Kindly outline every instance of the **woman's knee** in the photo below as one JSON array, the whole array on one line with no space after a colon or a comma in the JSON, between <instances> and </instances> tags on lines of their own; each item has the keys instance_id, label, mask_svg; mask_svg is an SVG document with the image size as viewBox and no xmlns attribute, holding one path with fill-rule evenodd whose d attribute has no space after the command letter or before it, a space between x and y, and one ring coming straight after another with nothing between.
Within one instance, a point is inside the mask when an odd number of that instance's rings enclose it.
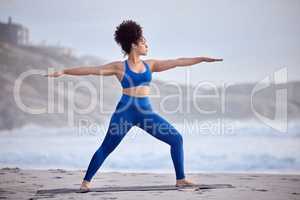
<instances>
[{"instance_id":1,"label":"woman's knee","mask_svg":"<svg viewBox=\"0 0 300 200\"><path fill-rule=\"evenodd\" d=\"M177 133L173 135L172 134L172 139L170 143L171 146L182 146L183 144L183 138L181 134Z\"/></svg>"},{"instance_id":2,"label":"woman's knee","mask_svg":"<svg viewBox=\"0 0 300 200\"><path fill-rule=\"evenodd\" d=\"M177 136L177 140L179 140L177 142L181 145L183 145L183 139L182 135L178 133L176 136Z\"/></svg>"}]
</instances>

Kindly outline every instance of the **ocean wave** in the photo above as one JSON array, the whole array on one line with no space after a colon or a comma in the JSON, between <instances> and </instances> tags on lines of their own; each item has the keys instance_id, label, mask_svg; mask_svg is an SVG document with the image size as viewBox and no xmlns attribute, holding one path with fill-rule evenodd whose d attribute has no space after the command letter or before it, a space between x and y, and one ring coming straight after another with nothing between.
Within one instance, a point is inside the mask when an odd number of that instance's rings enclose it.
<instances>
[{"instance_id":1,"label":"ocean wave","mask_svg":"<svg viewBox=\"0 0 300 200\"><path fill-rule=\"evenodd\" d=\"M249 134L243 135L236 134L235 137L224 135L215 136L209 135L193 134L195 135L184 135L185 168L187 172L192 171L203 171L210 172L223 171L228 172L247 171L285 172L300 171L300 139L297 137L280 137L263 134ZM53 129L31 126L29 127L7 132L0 134L0 167L15 166L22 168L39 169L59 168L66 169L86 169L93 154L101 144L105 134L105 125L102 133L91 135L79 135L74 133L75 128L67 128ZM170 146L160 141L148 134L144 131L136 127L130 130L118 147L107 157L100 170L109 171L124 171L174 172L173 166L170 154ZM252 127L250 131L255 132L262 130ZM177 129L182 131L181 125L176 125Z\"/></svg>"}]
</instances>

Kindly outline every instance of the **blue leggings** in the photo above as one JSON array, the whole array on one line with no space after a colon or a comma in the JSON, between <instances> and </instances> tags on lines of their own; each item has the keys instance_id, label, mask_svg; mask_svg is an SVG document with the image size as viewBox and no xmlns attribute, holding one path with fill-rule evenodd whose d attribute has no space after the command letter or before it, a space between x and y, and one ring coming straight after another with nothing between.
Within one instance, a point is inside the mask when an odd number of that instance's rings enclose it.
<instances>
[{"instance_id":1,"label":"blue leggings","mask_svg":"<svg viewBox=\"0 0 300 200\"><path fill-rule=\"evenodd\" d=\"M149 97L135 97L123 94L114 111L111 117L106 135L101 145L94 154L90 162L84 178L85 181L90 181L110 153L115 149L132 126L137 126L144 130L156 138L170 145L170 152L176 174L176 180L185 178L184 169L183 139L180 133L167 121L162 117L153 111L150 102Z\"/></svg>"}]
</instances>

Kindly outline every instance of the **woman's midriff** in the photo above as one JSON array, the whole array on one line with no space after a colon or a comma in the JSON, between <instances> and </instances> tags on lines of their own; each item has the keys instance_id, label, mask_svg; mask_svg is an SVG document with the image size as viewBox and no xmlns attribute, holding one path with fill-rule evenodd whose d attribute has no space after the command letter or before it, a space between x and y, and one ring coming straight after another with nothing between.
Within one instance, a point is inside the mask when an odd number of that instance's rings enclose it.
<instances>
[{"instance_id":1,"label":"woman's midriff","mask_svg":"<svg viewBox=\"0 0 300 200\"><path fill-rule=\"evenodd\" d=\"M138 87L124 88L123 89L122 93L132 96L142 97L144 96L148 96L150 93L150 86L136 86Z\"/></svg>"}]
</instances>

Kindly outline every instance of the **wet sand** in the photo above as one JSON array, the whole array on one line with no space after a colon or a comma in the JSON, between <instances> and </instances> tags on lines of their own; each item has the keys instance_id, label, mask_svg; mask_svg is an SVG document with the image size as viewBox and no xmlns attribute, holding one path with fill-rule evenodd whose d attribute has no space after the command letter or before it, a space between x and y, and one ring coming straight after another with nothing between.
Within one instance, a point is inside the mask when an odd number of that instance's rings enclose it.
<instances>
[{"instance_id":1,"label":"wet sand","mask_svg":"<svg viewBox=\"0 0 300 200\"><path fill-rule=\"evenodd\" d=\"M154 191L132 191L110 192L101 192L54 194L46 194L42 195L35 193L40 190L67 188L74 189L78 189L85 172L81 170L69 171L61 169L37 170L27 170L16 168L2 168L0 171L0 199L80 199L105 199L109 200L118 199L172 199L228 199L232 200L237 199L252 199L267 200L300 199L300 175L282 174L264 174L254 173L250 174L244 173L186 173L188 179L198 184L231 184L235 188L200 189L196 191L186 190ZM160 173L135 173L103 172L99 171L94 177L92 181L92 187L129 186L169 185L175 185L175 180L174 174Z\"/></svg>"}]
</instances>

